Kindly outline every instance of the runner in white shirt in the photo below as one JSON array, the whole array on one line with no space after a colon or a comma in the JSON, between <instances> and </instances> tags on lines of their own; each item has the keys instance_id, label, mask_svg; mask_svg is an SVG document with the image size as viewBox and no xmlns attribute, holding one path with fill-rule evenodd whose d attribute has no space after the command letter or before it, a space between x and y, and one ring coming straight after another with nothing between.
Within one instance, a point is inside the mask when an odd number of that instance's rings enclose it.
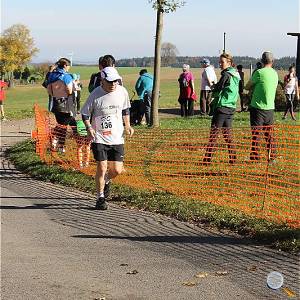
<instances>
[{"instance_id":1,"label":"runner in white shirt","mask_svg":"<svg viewBox=\"0 0 300 300\"><path fill-rule=\"evenodd\" d=\"M114 67L106 67L101 72L101 86L95 89L88 98L81 111L82 117L87 129L89 135L92 139L92 149L94 157L97 162L96 181L97 198L96 209L105 210L107 207L106 198L108 197L110 180L123 172L124 150L124 139L123 135L124 131L123 121L124 121L126 133L132 136L134 131L130 124L130 116L129 112L130 106L130 102L127 90L117 83L121 78L117 71ZM107 174L107 169L109 170Z\"/></svg>"}]
</instances>

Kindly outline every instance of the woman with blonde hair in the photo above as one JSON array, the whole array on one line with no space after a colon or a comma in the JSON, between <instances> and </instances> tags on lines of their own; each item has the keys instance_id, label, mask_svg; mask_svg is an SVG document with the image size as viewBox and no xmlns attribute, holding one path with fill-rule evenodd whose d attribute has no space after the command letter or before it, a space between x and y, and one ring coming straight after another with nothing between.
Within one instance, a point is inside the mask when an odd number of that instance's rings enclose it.
<instances>
[{"instance_id":1,"label":"woman with blonde hair","mask_svg":"<svg viewBox=\"0 0 300 300\"><path fill-rule=\"evenodd\" d=\"M236 159L236 153L235 146L233 142L232 129L231 131L233 118L236 109L236 105L239 93L239 84L240 78L239 74L235 68L233 68L233 60L232 56L226 53L220 55L219 63L221 70L221 78L213 88L212 97L213 99L211 103L210 114L212 117L211 128L209 141L203 161L205 163L210 163L216 147L215 147L219 131L221 130L228 148L229 156L229 163L235 163Z\"/></svg>"}]
</instances>

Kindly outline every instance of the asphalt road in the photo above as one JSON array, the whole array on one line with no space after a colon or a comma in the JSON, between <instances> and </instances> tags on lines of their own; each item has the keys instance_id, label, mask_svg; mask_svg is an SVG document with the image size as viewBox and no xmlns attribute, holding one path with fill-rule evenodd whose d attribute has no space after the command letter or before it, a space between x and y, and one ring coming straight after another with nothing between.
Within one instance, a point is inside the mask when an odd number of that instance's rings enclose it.
<instances>
[{"instance_id":1,"label":"asphalt road","mask_svg":"<svg viewBox=\"0 0 300 300\"><path fill-rule=\"evenodd\" d=\"M32 127L32 119L16 122L5 122L1 134L1 300L66 299L118 299L163 299L170 300L185 299L190 300L197 299L244 299L289 299L282 288L274 291L267 287L266 278L270 271L280 271L284 277L284 286L299 294L299 257L257 245L236 235L202 228L159 215L121 207L115 204L110 204L109 210L103 212L93 210L95 196L58 185L34 180L16 170L12 164L4 157L3 151L13 143L27 137Z\"/></svg>"}]
</instances>

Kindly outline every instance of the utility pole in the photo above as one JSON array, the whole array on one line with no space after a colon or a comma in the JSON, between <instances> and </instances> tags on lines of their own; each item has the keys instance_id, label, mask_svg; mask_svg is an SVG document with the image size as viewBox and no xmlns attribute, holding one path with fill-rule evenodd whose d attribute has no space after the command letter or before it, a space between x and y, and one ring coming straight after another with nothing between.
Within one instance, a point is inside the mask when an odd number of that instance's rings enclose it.
<instances>
[{"instance_id":1,"label":"utility pole","mask_svg":"<svg viewBox=\"0 0 300 300\"><path fill-rule=\"evenodd\" d=\"M226 32L224 32L223 37L223 53L227 52L226 51Z\"/></svg>"},{"instance_id":2,"label":"utility pole","mask_svg":"<svg viewBox=\"0 0 300 300\"><path fill-rule=\"evenodd\" d=\"M72 52L68 54L70 61L70 66L74 65L73 64L73 54L74 56L73 50Z\"/></svg>"},{"instance_id":3,"label":"utility pole","mask_svg":"<svg viewBox=\"0 0 300 300\"><path fill-rule=\"evenodd\" d=\"M300 79L300 33L287 33L287 35L294 36L298 37L297 38L297 48L296 65L296 75L299 81Z\"/></svg>"}]
</instances>

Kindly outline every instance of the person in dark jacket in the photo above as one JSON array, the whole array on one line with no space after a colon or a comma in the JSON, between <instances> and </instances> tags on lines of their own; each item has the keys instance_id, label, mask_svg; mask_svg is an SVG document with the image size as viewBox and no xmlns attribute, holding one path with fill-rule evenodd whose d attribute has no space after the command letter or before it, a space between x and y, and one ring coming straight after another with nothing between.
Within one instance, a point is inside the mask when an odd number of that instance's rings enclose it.
<instances>
[{"instance_id":1,"label":"person in dark jacket","mask_svg":"<svg viewBox=\"0 0 300 300\"><path fill-rule=\"evenodd\" d=\"M136 83L135 88L135 89L140 100L139 105L139 114L138 125L139 123L140 125L144 115L145 115L147 125L149 126L151 122L150 116L151 114L152 91L153 87L153 76L149 73L148 73L147 69L142 69L139 73L139 77Z\"/></svg>"},{"instance_id":2,"label":"person in dark jacket","mask_svg":"<svg viewBox=\"0 0 300 300\"><path fill-rule=\"evenodd\" d=\"M241 112L245 111L246 110L244 100L244 77L243 66L241 65L237 65L237 70L240 76L239 87L239 94L240 100Z\"/></svg>"},{"instance_id":3,"label":"person in dark jacket","mask_svg":"<svg viewBox=\"0 0 300 300\"><path fill-rule=\"evenodd\" d=\"M221 54L219 62L221 70L221 78L213 88L212 100L211 104L210 113L212 116L211 128L209 141L203 161L205 163L211 163L212 155L216 147L215 147L219 131L221 129L228 148L229 156L229 163L234 163L236 160L236 153L231 130L233 118L236 108L239 91L239 85L240 77L238 72L232 67L233 63L232 56L226 53Z\"/></svg>"},{"instance_id":4,"label":"person in dark jacket","mask_svg":"<svg viewBox=\"0 0 300 300\"><path fill-rule=\"evenodd\" d=\"M99 57L99 72L92 74L89 82L88 89L90 93L97 87L99 87L101 83L101 70L107 67L115 67L115 58L111 55L107 54L109 55L106 55ZM118 81L120 85L124 85L122 83L122 79L118 80Z\"/></svg>"}]
</instances>

